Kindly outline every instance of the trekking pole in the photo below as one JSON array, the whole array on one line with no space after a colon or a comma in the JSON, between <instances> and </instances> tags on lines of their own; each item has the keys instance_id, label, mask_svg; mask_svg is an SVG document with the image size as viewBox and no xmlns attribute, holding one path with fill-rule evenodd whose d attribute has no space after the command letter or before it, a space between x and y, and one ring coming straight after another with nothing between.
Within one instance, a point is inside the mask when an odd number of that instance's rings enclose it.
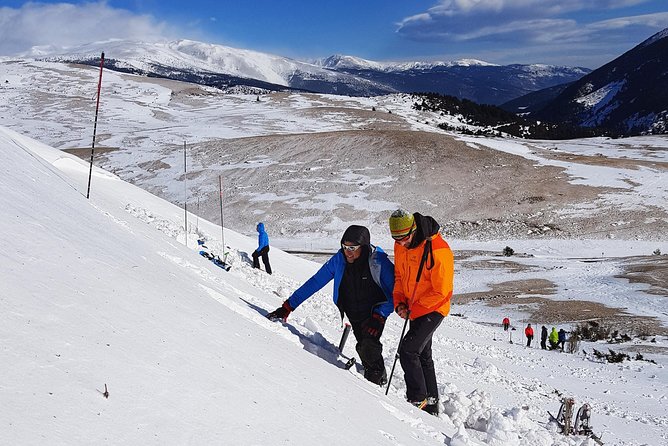
<instances>
[{"instance_id":1,"label":"trekking pole","mask_svg":"<svg viewBox=\"0 0 668 446\"><path fill-rule=\"evenodd\" d=\"M398 347L396 352L394 361L389 378L385 394L386 395L388 394L391 383L396 365L397 361L400 357L399 353L401 348L401 344L402 344L405 332L409 319L410 311L407 311L406 319L405 320L402 331Z\"/></svg>"}]
</instances>

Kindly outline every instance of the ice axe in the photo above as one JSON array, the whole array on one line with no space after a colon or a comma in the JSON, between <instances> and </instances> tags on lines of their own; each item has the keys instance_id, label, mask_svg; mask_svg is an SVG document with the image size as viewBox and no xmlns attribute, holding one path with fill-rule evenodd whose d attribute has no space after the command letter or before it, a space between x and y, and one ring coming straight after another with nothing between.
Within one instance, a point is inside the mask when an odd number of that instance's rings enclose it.
<instances>
[{"instance_id":1,"label":"ice axe","mask_svg":"<svg viewBox=\"0 0 668 446\"><path fill-rule=\"evenodd\" d=\"M348 359L344 367L347 371L355 365L356 361L355 357L348 358L343 354L343 350L348 337L351 330L351 326L349 323L345 323L345 325L341 340L340 339L339 350L340 354L343 358Z\"/></svg>"}]
</instances>

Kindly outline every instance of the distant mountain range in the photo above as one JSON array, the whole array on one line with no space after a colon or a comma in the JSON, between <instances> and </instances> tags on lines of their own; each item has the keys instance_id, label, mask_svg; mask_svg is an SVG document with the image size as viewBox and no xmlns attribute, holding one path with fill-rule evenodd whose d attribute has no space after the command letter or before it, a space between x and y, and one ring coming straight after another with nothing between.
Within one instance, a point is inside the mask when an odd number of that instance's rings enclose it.
<instances>
[{"instance_id":1,"label":"distant mountain range","mask_svg":"<svg viewBox=\"0 0 668 446\"><path fill-rule=\"evenodd\" d=\"M348 56L332 56L315 62L321 66L381 84L388 85L401 92L423 92L454 96L461 99L467 99L477 103L497 105L531 92L575 81L591 71L587 68L543 65L539 64L523 65L518 64L506 65L496 65L473 59L466 59L453 62L432 62L378 63Z\"/></svg>"},{"instance_id":2,"label":"distant mountain range","mask_svg":"<svg viewBox=\"0 0 668 446\"><path fill-rule=\"evenodd\" d=\"M33 51L32 57L71 63L98 64L100 53L105 52L107 68L151 76L157 76L225 88L257 88L274 91L287 89L319 93L358 96L370 96L397 93L429 92L450 95L480 103L500 104L537 90L575 81L591 71L585 68L562 67L545 65L495 65L475 60L463 60L452 62L419 62L385 63L370 61L350 56L337 55L309 63L259 52L187 40L151 44L131 41L113 40L60 51L50 48L40 48Z\"/></svg>"},{"instance_id":3,"label":"distant mountain range","mask_svg":"<svg viewBox=\"0 0 668 446\"><path fill-rule=\"evenodd\" d=\"M558 136L601 134L622 136L647 133L668 133L668 29L658 33L611 62L594 71L585 68L541 65L496 65L471 59L448 62L375 62L351 56L336 55L310 62L304 62L270 54L187 40L151 44L131 41L115 40L95 43L63 51L47 48L36 49L29 56L46 60L97 65L101 51L106 53L106 67L116 70L203 84L233 91L257 92L290 90L353 96L370 96L397 93L433 93L481 104L497 105L523 117L522 121L510 122L501 114L485 109L483 119L477 119L475 109L471 107L471 121L488 121L490 115L503 121L498 125L512 125L528 137L536 136L535 132L525 132L517 126L534 126L544 132L552 122L560 125ZM457 110L441 110L450 100L431 99L424 107L434 107L445 113L457 114ZM550 137L552 130L542 136Z\"/></svg>"},{"instance_id":4,"label":"distant mountain range","mask_svg":"<svg viewBox=\"0 0 668 446\"><path fill-rule=\"evenodd\" d=\"M517 113L523 113L525 118L536 119L569 124L575 126L589 128L597 127L611 130L614 133L623 136L648 133L661 134L668 133L668 28L651 37L617 58L573 83L535 92L502 105L504 109Z\"/></svg>"}]
</instances>

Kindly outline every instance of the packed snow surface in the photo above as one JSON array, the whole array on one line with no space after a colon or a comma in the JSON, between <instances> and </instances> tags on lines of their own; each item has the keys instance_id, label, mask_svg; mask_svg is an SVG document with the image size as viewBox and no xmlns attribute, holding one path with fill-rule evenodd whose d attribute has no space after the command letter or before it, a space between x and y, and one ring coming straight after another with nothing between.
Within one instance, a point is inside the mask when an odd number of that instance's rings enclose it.
<instances>
[{"instance_id":1,"label":"packed snow surface","mask_svg":"<svg viewBox=\"0 0 668 446\"><path fill-rule=\"evenodd\" d=\"M592 406L594 431L608 444L628 446L668 444L666 336L639 337L626 344L583 343L576 354L540 350L535 304L503 304L510 292L490 288L501 283L538 283L519 292L519 297L548 299L558 306L580 300L667 325L665 290L623 277L630 257L652 262L652 251L668 252L665 239L617 238L614 228L630 226L621 213L654 212L643 221L651 229L662 223L668 210L667 137L644 137L618 141L601 138L558 142L451 137L474 152L488 150L530 161L534 170L560 168L567 184L606 188L594 201L558 209L562 215L580 217L607 211L616 218L597 239L553 239L547 234L538 239L513 239L506 234L494 240L459 239L445 234L457 256L452 312L433 337L442 413L437 419L404 402L405 384L398 364L389 394L363 380L359 367L347 372L337 351L342 324L328 286L293 312L285 325L264 318L317 270L327 255L310 262L279 249L335 252L341 231L351 224L370 224L373 243L393 252L385 222L388 212L400 204L393 198L404 186L396 178L412 161L383 158L384 171L362 157L346 159L335 177L329 167L333 157L320 147L295 145L302 150L316 152L311 162L260 151L207 166L192 152L188 162L198 173L183 181L183 141L199 143L201 151L223 140L297 135L306 144L314 134L359 131L377 126L414 133L439 132L435 123L458 118L415 111L410 97L402 95L366 98L295 94L263 95L224 95L214 89L106 72L97 145L119 149L106 156L115 173L93 168L90 200L86 199L89 164L55 148L90 147L97 70L47 62L10 60L0 63L0 150L3 156L1 188L0 310L6 319L0 327L0 444L310 444L581 445L593 446L593 440L578 436L563 437L549 420L565 395ZM249 258L257 243L250 224L243 234L191 214L184 229L184 210L120 179L129 179L178 203L190 191L188 210L195 210L195 191L211 186L203 179L207 170L236 171L258 184L266 171L277 166L287 173L279 193L256 190L239 181L242 196L254 209L252 220L271 216L267 210L286 205L301 227L338 209L353 209L352 218L329 218L319 232L295 238L268 223L273 276L251 267ZM390 369L403 323L394 315L389 318L382 338L386 365ZM610 365L595 358L591 352L611 349L643 354L643 358ZM198 254L198 238L215 253L222 253L223 238L231 270L226 272ZM296 193L289 188L295 183L316 185L329 181L335 185L329 193ZM531 322L538 336L530 348L524 347L523 327ZM442 202L411 199L411 206L438 211ZM506 260L498 254L507 244L520 254ZM514 330L504 332L499 321L509 315ZM343 351L347 358L356 354L352 337ZM496 301L457 298L478 293ZM603 159L602 163L577 163L574 158ZM391 190L387 196L374 194L374 188ZM453 193L446 183L441 200ZM555 322L556 327L571 329L573 324ZM480 169L502 168L501 162Z\"/></svg>"},{"instance_id":2,"label":"packed snow surface","mask_svg":"<svg viewBox=\"0 0 668 446\"><path fill-rule=\"evenodd\" d=\"M291 315L286 325L270 322L264 317L318 268L318 264L273 249L270 256L276 272L270 276L248 265L255 241L226 229L224 234L231 271L227 273L197 254L197 237L220 252L222 228L197 218L195 230L184 231L182 210L97 168L93 171L91 199L85 200L88 169L85 162L2 127L0 145L3 154L2 197L2 310L3 314L0 383L1 444L199 444L214 443L259 444L316 444L592 445L585 437L563 437L549 421L548 413L558 411L560 394L593 405L595 430L612 445L666 444L666 358L656 355L657 364L640 360L610 365L583 356L523 347L519 312L514 344L498 325L450 315L433 338L443 413L439 418L418 411L403 400L404 384L399 366L389 395L362 378L359 370L345 371L335 349L341 332L338 311L331 301L331 288L325 288ZM390 366L402 321L392 315L384 332L386 365ZM501 313L478 306L458 307L455 299L453 313L478 313L477 319L501 319ZM458 287L474 286L484 272L459 274ZM545 267L560 267L559 260L544 257ZM350 339L343 353L355 356L354 342ZM606 249L614 243L599 242L596 249Z\"/></svg>"}]
</instances>

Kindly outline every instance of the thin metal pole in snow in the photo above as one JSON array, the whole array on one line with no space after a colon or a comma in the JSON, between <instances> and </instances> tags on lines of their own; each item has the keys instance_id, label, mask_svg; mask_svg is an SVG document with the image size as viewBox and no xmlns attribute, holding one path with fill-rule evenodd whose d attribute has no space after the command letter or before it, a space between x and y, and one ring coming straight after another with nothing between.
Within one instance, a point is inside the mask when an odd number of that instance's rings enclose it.
<instances>
[{"instance_id":1,"label":"thin metal pole in snow","mask_svg":"<svg viewBox=\"0 0 668 446\"><path fill-rule=\"evenodd\" d=\"M94 127L93 138L92 142L90 163L88 184L86 198L89 199L92 174L94 151L95 142L96 136L96 131L100 99L101 85L103 68L104 60L104 52L101 53L100 67L99 78L97 92L96 112L95 113Z\"/></svg>"},{"instance_id":2,"label":"thin metal pole in snow","mask_svg":"<svg viewBox=\"0 0 668 446\"><path fill-rule=\"evenodd\" d=\"M199 229L198 224L200 208L200 197L198 192L197 199L197 204L196 223L196 233L199 234Z\"/></svg>"},{"instance_id":3,"label":"thin metal pole in snow","mask_svg":"<svg viewBox=\"0 0 668 446\"><path fill-rule=\"evenodd\" d=\"M184 210L185 218L184 216L185 240L185 246L187 247L188 228L187 213L187 160L186 147L186 143L184 140Z\"/></svg>"},{"instance_id":4,"label":"thin metal pole in snow","mask_svg":"<svg viewBox=\"0 0 668 446\"><path fill-rule=\"evenodd\" d=\"M219 175L220 203L221 230L221 252L223 255L223 263L226 259L225 247L224 236L224 230L223 207L223 184L222 175Z\"/></svg>"}]
</instances>

